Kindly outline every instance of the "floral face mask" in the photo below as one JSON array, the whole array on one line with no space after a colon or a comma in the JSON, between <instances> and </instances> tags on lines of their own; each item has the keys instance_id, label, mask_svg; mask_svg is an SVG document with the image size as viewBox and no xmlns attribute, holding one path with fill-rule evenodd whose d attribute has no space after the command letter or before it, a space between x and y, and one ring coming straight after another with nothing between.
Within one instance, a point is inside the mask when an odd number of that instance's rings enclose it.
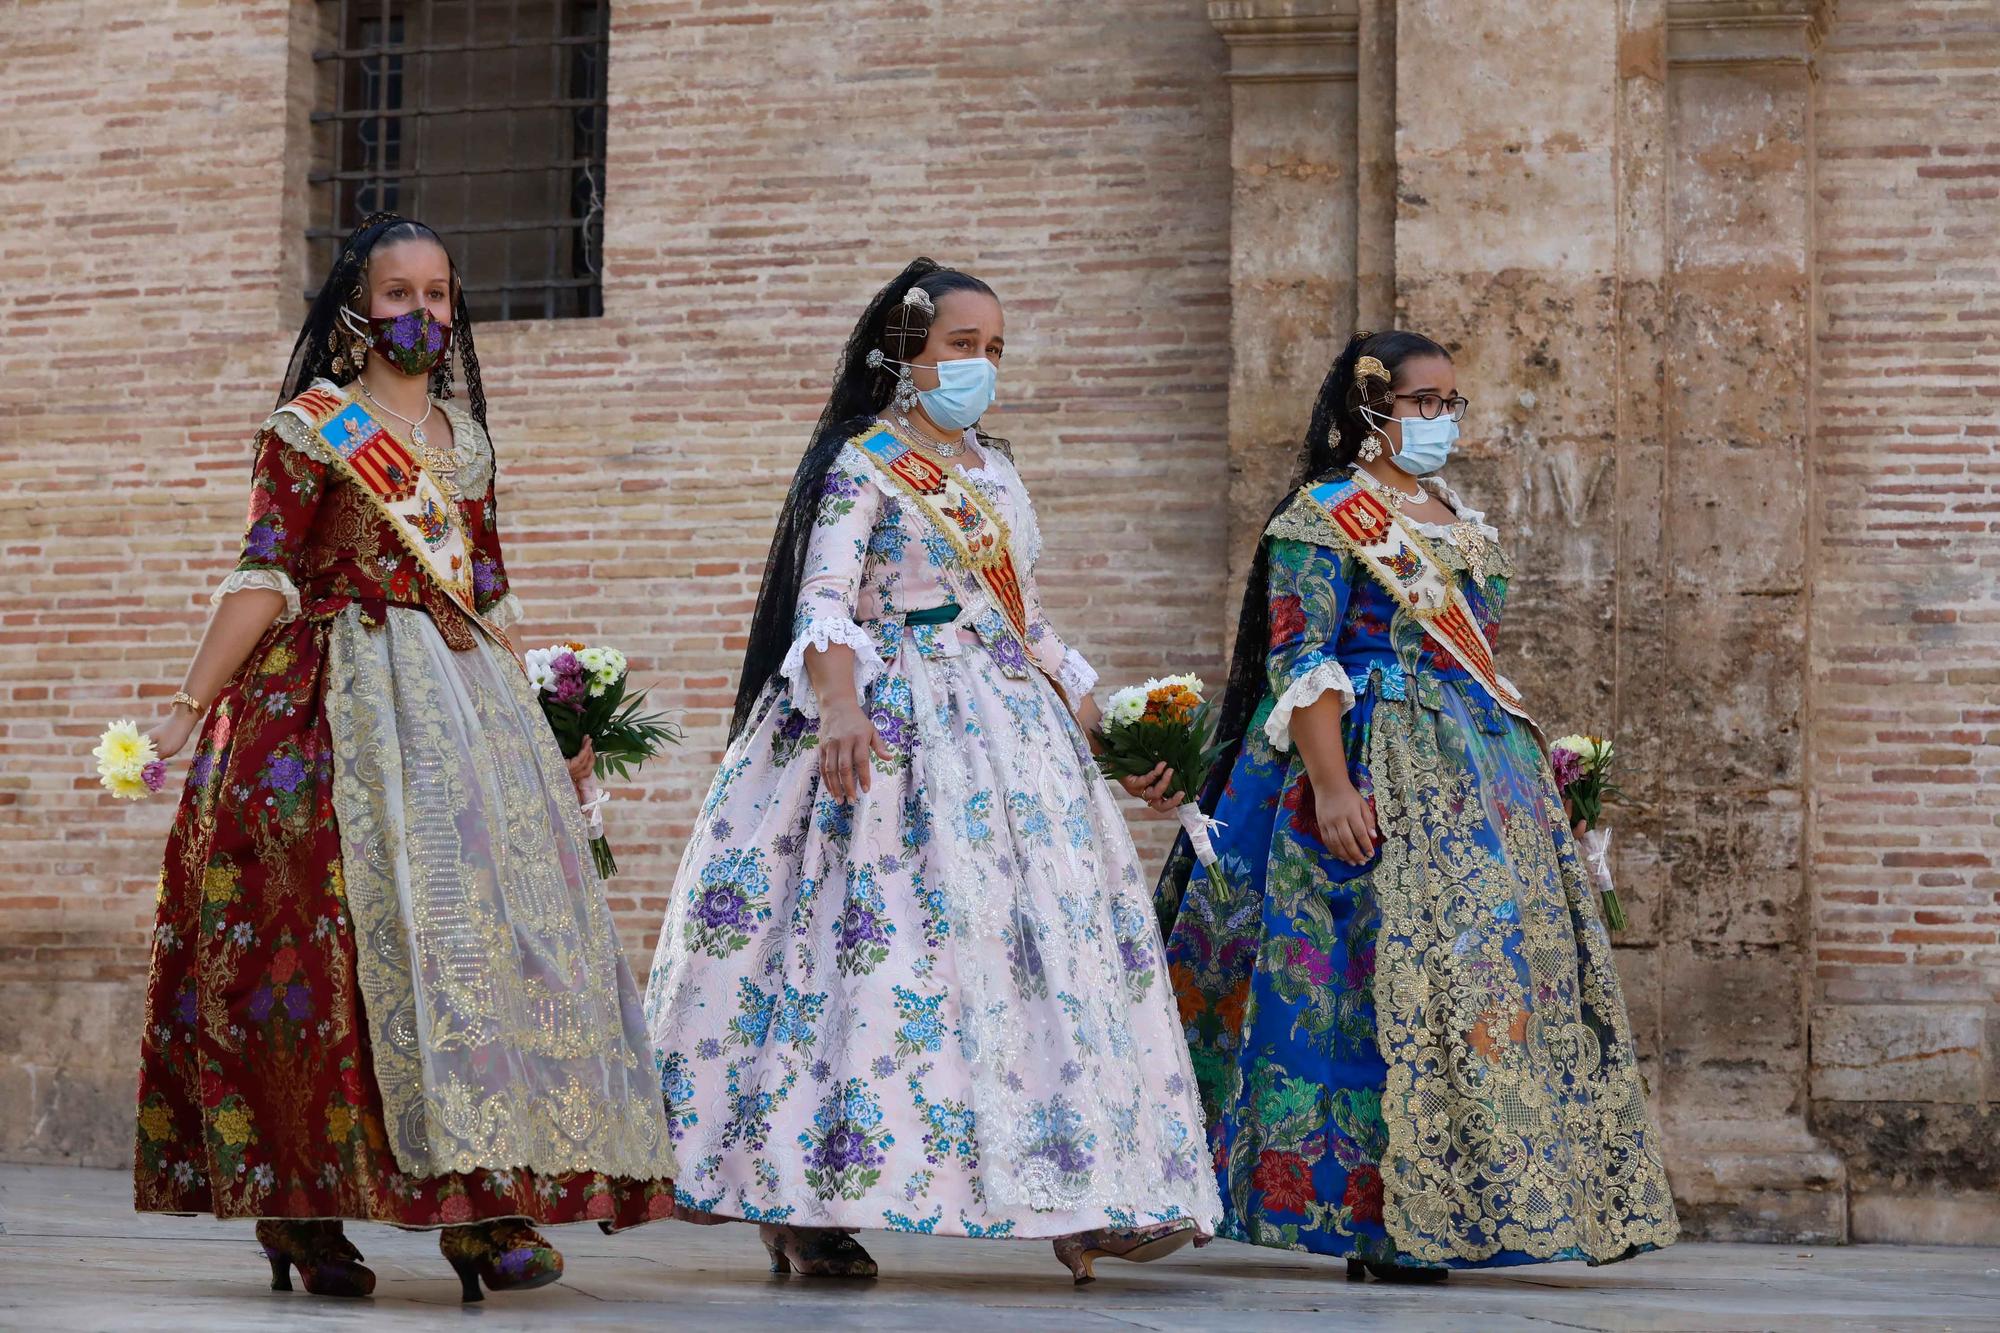
<instances>
[{"instance_id":1,"label":"floral face mask","mask_svg":"<svg viewBox=\"0 0 2000 1333\"><path fill-rule=\"evenodd\" d=\"M343 308L341 314L348 326L367 340L370 347L388 363L403 374L417 376L429 374L447 355L451 344L452 326L435 319L427 308L420 308L398 315L364 319Z\"/></svg>"}]
</instances>

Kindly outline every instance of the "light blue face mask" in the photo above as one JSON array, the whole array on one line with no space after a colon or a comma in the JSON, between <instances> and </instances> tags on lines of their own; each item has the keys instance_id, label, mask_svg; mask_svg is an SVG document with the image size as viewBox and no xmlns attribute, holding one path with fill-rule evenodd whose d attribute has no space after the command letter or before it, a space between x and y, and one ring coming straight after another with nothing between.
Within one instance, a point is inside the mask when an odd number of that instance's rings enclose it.
<instances>
[{"instance_id":1,"label":"light blue face mask","mask_svg":"<svg viewBox=\"0 0 2000 1333\"><path fill-rule=\"evenodd\" d=\"M937 425L947 430L964 430L975 424L992 404L997 386L997 367L985 356L939 361L935 367L939 377L938 387L918 391L918 399L926 415Z\"/></svg>"},{"instance_id":2,"label":"light blue face mask","mask_svg":"<svg viewBox=\"0 0 2000 1333\"><path fill-rule=\"evenodd\" d=\"M1402 441L1400 451L1391 455L1390 461L1407 474L1420 477L1436 473L1446 465L1459 435L1458 423L1446 413L1435 419L1412 416L1400 418ZM1386 415L1363 407L1369 415L1388 419Z\"/></svg>"}]
</instances>

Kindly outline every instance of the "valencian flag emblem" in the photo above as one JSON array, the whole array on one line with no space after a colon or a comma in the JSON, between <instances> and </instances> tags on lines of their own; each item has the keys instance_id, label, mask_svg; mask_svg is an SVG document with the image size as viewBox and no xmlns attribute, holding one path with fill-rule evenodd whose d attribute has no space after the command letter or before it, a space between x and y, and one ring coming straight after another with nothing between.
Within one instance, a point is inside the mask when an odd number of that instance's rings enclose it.
<instances>
[{"instance_id":1,"label":"valencian flag emblem","mask_svg":"<svg viewBox=\"0 0 2000 1333\"><path fill-rule=\"evenodd\" d=\"M407 500L416 493L418 466L407 449L356 405L351 404L322 429L322 434L374 493L391 502Z\"/></svg>"}]
</instances>

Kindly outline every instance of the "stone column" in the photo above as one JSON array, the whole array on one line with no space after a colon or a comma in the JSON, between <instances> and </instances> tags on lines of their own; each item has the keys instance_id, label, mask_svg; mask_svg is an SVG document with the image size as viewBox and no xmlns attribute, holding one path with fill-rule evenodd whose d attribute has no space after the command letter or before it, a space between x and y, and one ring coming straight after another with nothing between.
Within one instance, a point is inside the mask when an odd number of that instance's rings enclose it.
<instances>
[{"instance_id":1,"label":"stone column","mask_svg":"<svg viewBox=\"0 0 2000 1333\"><path fill-rule=\"evenodd\" d=\"M1699 1230L1718 1239L1844 1240L1847 1232L1844 1168L1806 1128L1810 913L1803 865L1808 493L1807 451L1812 410L1812 56L1828 6L1821 0L1668 0L1670 181L1665 341L1667 441L1659 561L1666 652L1648 689L1665 704L1667 766L1655 789L1663 831L1662 986L1675 1020L1665 1026L1661 1095L1672 1138L1676 1188Z\"/></svg>"},{"instance_id":2,"label":"stone column","mask_svg":"<svg viewBox=\"0 0 2000 1333\"><path fill-rule=\"evenodd\" d=\"M1289 478L1320 382L1354 325L1357 209L1355 103L1357 0L1214 0L1209 15L1228 46L1230 59L1232 207L1232 363L1229 404L1230 509L1229 630L1262 525Z\"/></svg>"}]
</instances>

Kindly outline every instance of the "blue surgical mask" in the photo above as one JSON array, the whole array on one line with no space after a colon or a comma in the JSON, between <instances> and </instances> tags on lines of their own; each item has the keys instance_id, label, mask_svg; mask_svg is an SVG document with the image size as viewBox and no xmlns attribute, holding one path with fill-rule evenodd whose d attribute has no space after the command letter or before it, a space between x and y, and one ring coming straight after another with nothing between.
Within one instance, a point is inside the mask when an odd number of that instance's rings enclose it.
<instances>
[{"instance_id":1,"label":"blue surgical mask","mask_svg":"<svg viewBox=\"0 0 2000 1333\"><path fill-rule=\"evenodd\" d=\"M1391 455L1390 462L1411 476L1428 476L1441 470L1449 459L1459 435L1458 423L1446 413L1435 419L1412 416L1400 418L1402 442L1400 451ZM1364 407L1370 416L1388 418L1383 414Z\"/></svg>"},{"instance_id":2,"label":"blue surgical mask","mask_svg":"<svg viewBox=\"0 0 2000 1333\"><path fill-rule=\"evenodd\" d=\"M937 362L935 368L940 379L937 388L918 391L918 399L925 413L936 425L948 430L963 430L975 425L993 402L997 385L997 367L985 356Z\"/></svg>"}]
</instances>

